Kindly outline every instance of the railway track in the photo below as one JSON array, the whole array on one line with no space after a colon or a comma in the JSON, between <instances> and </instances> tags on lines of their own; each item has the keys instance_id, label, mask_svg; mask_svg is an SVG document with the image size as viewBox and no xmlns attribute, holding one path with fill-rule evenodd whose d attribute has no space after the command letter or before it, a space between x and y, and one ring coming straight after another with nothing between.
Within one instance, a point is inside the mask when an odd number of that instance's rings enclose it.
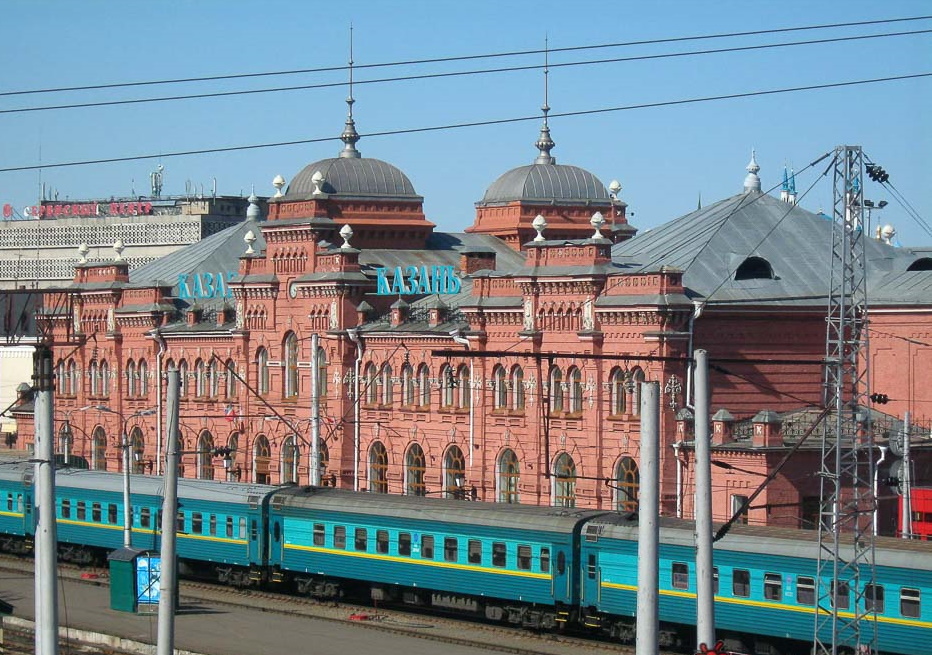
<instances>
[{"instance_id":1,"label":"railway track","mask_svg":"<svg viewBox=\"0 0 932 655\"><path fill-rule=\"evenodd\" d=\"M180 611L187 604L205 603L250 609L254 611L286 615L296 615L343 624L352 623L363 629L424 639L515 655L564 655L568 651L584 655L629 655L634 653L634 647L573 636L531 632L523 629L477 622L433 614L414 613L400 609L345 603L322 602L307 598L258 590L241 590L204 582L183 580L180 584ZM59 564L59 575L84 584L109 585L109 575L107 569ZM32 569L33 560L0 554L0 570L21 573ZM82 653L116 653L111 650L75 650L71 649L63 652Z\"/></svg>"}]
</instances>

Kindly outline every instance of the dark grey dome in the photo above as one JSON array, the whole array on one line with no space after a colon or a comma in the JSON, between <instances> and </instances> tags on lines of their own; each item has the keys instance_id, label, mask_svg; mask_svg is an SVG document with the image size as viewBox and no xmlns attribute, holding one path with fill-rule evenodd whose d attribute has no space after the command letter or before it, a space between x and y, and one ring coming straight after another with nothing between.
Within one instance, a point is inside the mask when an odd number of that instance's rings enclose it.
<instances>
[{"instance_id":1,"label":"dark grey dome","mask_svg":"<svg viewBox=\"0 0 932 655\"><path fill-rule=\"evenodd\" d=\"M488 204L521 200L538 201L602 201L609 203L611 199L603 183L591 173L575 166L551 164L532 164L513 169L500 176L487 190L483 199L479 204Z\"/></svg>"},{"instance_id":2,"label":"dark grey dome","mask_svg":"<svg viewBox=\"0 0 932 655\"><path fill-rule=\"evenodd\" d=\"M379 159L355 157L338 157L323 160L310 164L294 177L287 189L286 196L308 196L313 194L316 188L311 178L319 171L324 177L324 183L321 190L325 193L346 196L371 196L419 198L409 178L398 168Z\"/></svg>"}]
</instances>

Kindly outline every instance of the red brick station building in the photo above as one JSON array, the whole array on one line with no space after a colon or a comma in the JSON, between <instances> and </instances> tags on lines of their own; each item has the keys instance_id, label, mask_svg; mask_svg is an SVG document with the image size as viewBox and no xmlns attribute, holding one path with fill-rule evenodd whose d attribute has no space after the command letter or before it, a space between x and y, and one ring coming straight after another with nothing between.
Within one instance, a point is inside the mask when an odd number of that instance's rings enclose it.
<instances>
[{"instance_id":1,"label":"red brick station building","mask_svg":"<svg viewBox=\"0 0 932 655\"><path fill-rule=\"evenodd\" d=\"M762 192L755 159L737 193L637 236L618 193L583 168L556 163L546 121L532 163L509 170L494 181L476 206L475 222L461 233L438 232L422 211L423 201L404 172L384 161L360 156L352 117L348 118L339 156L310 163L261 208L254 196L244 222L132 271L120 260L79 263L69 289L47 293L40 320L53 337L57 376L54 419L58 451L98 469L121 470L121 434L126 431L135 473L158 474L164 457L165 372L174 367L181 372L182 475L267 483L310 483L311 437L316 431L322 483L377 493L446 495L493 502L632 509L639 485L639 381L657 381L661 392L661 493L663 514L692 516L693 448L691 353L705 348L711 364L714 519L727 519L809 427L821 401L833 221L799 207L786 184L781 199ZM882 446L908 410L915 418L916 483L931 481L922 416L932 407L932 260L924 253L868 239L871 390L887 394L890 403L863 409L878 441L873 455L883 468L892 457ZM818 522L819 441L800 448L743 517L753 523L812 528ZM881 483L880 532L893 532L895 493ZM32 439L31 402L26 393L15 413L28 444ZM313 367L319 368L319 430L311 430Z\"/></svg>"}]
</instances>

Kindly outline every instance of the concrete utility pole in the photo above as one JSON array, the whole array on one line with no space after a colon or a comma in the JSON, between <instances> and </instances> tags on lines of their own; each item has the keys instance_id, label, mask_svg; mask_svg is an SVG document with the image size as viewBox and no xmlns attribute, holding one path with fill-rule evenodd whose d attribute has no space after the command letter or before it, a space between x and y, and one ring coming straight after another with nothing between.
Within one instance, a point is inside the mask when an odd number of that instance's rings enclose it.
<instances>
[{"instance_id":1,"label":"concrete utility pole","mask_svg":"<svg viewBox=\"0 0 932 655\"><path fill-rule=\"evenodd\" d=\"M659 382L643 382L641 386L641 408L640 483L638 509L638 564L636 630L636 655L656 655L659 651L659 621L658 614L659 592L658 588L659 548Z\"/></svg>"},{"instance_id":2,"label":"concrete utility pole","mask_svg":"<svg viewBox=\"0 0 932 655\"><path fill-rule=\"evenodd\" d=\"M695 352L695 404L694 409L695 443L695 522L697 601L697 653L701 643L711 647L715 642L713 567L713 542L711 484L710 423L710 405L707 351L698 348Z\"/></svg>"},{"instance_id":3,"label":"concrete utility pole","mask_svg":"<svg viewBox=\"0 0 932 655\"><path fill-rule=\"evenodd\" d=\"M161 562L159 607L157 641L157 655L174 655L174 644L175 592L177 586L176 561L176 532L178 469L180 445L179 434L180 422L180 377L177 369L171 368L167 375L167 408L166 453L161 530L161 543L160 556Z\"/></svg>"},{"instance_id":4,"label":"concrete utility pole","mask_svg":"<svg viewBox=\"0 0 932 655\"><path fill-rule=\"evenodd\" d=\"M34 356L34 388L36 392L34 409L35 425L35 454L34 465L36 522L35 529L35 652L39 655L58 655L57 554L57 541L55 507L55 469L53 439L53 391L54 383L51 348L45 344L37 346Z\"/></svg>"},{"instance_id":5,"label":"concrete utility pole","mask_svg":"<svg viewBox=\"0 0 932 655\"><path fill-rule=\"evenodd\" d=\"M311 337L311 423L310 428L311 450L309 484L316 486L320 485L320 453L319 449L320 431L320 370L318 357L319 343L319 335L315 333Z\"/></svg>"},{"instance_id":6,"label":"concrete utility pole","mask_svg":"<svg viewBox=\"0 0 932 655\"><path fill-rule=\"evenodd\" d=\"M910 414L907 410L904 415L903 439L902 444L902 467L901 480L900 484L902 497L902 538L907 539L912 539L912 529L911 478L910 439Z\"/></svg>"}]
</instances>

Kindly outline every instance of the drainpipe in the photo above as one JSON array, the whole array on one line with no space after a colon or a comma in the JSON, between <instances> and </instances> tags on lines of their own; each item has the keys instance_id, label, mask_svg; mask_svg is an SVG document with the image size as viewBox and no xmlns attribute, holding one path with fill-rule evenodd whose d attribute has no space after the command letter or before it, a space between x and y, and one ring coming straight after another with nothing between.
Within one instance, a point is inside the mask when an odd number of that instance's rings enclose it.
<instances>
[{"instance_id":1,"label":"drainpipe","mask_svg":"<svg viewBox=\"0 0 932 655\"><path fill-rule=\"evenodd\" d=\"M689 336L688 339L688 361L686 379L686 388L685 403L687 407L693 408L693 378L694 368L693 359L694 337L694 325L696 320L701 317L706 303L702 301L693 300L694 310L689 320L688 329Z\"/></svg>"},{"instance_id":2,"label":"drainpipe","mask_svg":"<svg viewBox=\"0 0 932 655\"><path fill-rule=\"evenodd\" d=\"M158 328L153 331L153 335L159 346L159 350L157 356L157 404L156 408L157 418L157 438L155 474L162 475L163 424L163 357L167 349L167 345Z\"/></svg>"},{"instance_id":3,"label":"drainpipe","mask_svg":"<svg viewBox=\"0 0 932 655\"><path fill-rule=\"evenodd\" d=\"M474 379L473 370L473 361L470 357L469 394L470 394L469 413L469 457L468 466L471 472L473 465L474 439L474 403L473 383ZM454 342L464 346L467 351L470 346L468 339L462 335L462 329L456 329L449 333Z\"/></svg>"},{"instance_id":4,"label":"drainpipe","mask_svg":"<svg viewBox=\"0 0 932 655\"><path fill-rule=\"evenodd\" d=\"M878 509L876 499L878 496L878 484L879 472L882 464L884 463L887 451L887 446L878 446L880 453L880 457L875 465L874 472L872 493L875 500L875 508L873 512L873 532L874 536L878 536Z\"/></svg>"},{"instance_id":5,"label":"drainpipe","mask_svg":"<svg viewBox=\"0 0 932 655\"><path fill-rule=\"evenodd\" d=\"M686 443L683 441L678 441L671 444L674 451L674 456L676 463L676 514L677 518L683 518L683 505L682 501L683 495L683 472L686 463L681 456L681 450Z\"/></svg>"},{"instance_id":6,"label":"drainpipe","mask_svg":"<svg viewBox=\"0 0 932 655\"><path fill-rule=\"evenodd\" d=\"M360 441L360 380L361 362L364 350L364 346L358 332L358 328L351 328L346 330L347 336L356 346L357 354L354 367L354 488L355 492L359 490Z\"/></svg>"}]
</instances>

